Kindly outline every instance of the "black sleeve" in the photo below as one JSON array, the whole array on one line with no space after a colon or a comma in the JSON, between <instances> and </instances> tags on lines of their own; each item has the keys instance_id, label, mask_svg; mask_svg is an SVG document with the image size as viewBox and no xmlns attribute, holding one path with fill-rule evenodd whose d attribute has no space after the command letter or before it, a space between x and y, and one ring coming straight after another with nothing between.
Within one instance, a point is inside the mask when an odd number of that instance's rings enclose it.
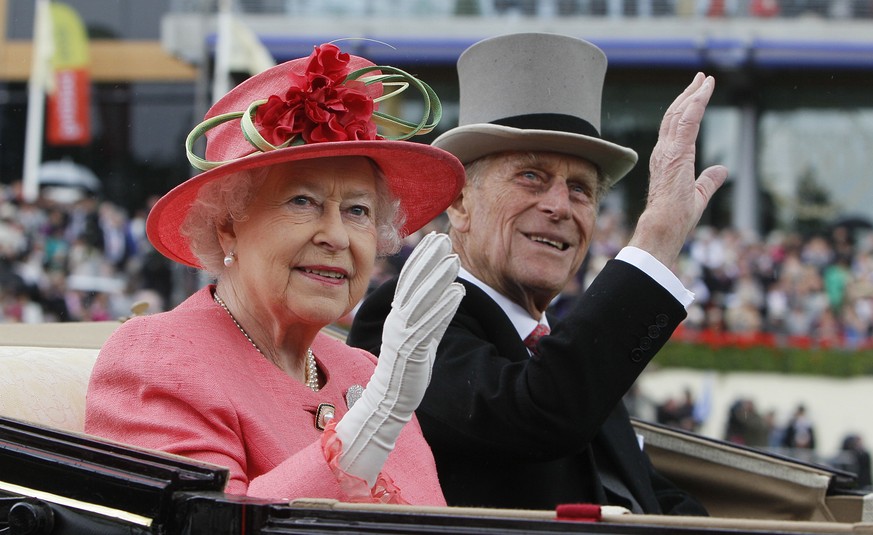
<instances>
[{"instance_id":1,"label":"black sleeve","mask_svg":"<svg viewBox=\"0 0 873 535\"><path fill-rule=\"evenodd\" d=\"M610 412L686 314L683 307L665 290L640 270L621 261L610 261L564 319L553 326L552 334L541 341L539 357L531 358L501 308L476 287L466 283L467 293L439 346L431 383L417 414L426 437L433 449L452 449L455 454L486 459L516 458L549 460L585 449ZM375 352L379 349L383 321L389 310L394 286L390 283L367 298L356 315L348 343Z\"/></svg>"}]
</instances>

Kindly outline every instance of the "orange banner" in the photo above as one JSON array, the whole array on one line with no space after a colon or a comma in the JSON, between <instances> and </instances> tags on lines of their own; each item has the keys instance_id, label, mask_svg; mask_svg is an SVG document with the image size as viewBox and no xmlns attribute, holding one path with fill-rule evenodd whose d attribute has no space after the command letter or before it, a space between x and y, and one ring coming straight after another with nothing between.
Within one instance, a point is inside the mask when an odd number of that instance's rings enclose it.
<instances>
[{"instance_id":1,"label":"orange banner","mask_svg":"<svg viewBox=\"0 0 873 535\"><path fill-rule=\"evenodd\" d=\"M90 99L90 78L88 70L88 38L84 25L75 10L65 4L53 1L51 5L52 33L54 51L52 64L54 73L47 101L46 140L50 145L85 145L91 142Z\"/></svg>"},{"instance_id":2,"label":"orange banner","mask_svg":"<svg viewBox=\"0 0 873 535\"><path fill-rule=\"evenodd\" d=\"M55 71L55 91L49 95L47 102L47 121L46 138L48 143L54 145L86 145L91 141L90 122L90 79L86 70L80 69L66 69Z\"/></svg>"}]
</instances>

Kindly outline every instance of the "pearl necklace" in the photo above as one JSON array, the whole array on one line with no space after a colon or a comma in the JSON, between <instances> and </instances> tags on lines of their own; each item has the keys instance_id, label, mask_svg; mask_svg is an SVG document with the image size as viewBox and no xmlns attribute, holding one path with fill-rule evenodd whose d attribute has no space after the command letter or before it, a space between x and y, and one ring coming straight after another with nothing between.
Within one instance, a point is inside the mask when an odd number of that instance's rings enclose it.
<instances>
[{"instance_id":1,"label":"pearl necklace","mask_svg":"<svg viewBox=\"0 0 873 535\"><path fill-rule=\"evenodd\" d=\"M319 391L320 387L318 377L318 371L316 362L311 348L307 348L307 354L305 372L305 383L308 388L315 392ZM275 364L275 362L264 354L254 341L238 322L216 291L213 295L214 301L223 308L240 331L256 350L263 356Z\"/></svg>"}]
</instances>

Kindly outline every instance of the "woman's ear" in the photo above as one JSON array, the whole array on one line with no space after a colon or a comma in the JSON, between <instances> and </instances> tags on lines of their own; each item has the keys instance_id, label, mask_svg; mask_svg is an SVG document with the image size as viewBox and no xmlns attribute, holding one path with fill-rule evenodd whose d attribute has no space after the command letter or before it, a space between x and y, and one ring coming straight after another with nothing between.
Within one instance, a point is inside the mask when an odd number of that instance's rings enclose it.
<instances>
[{"instance_id":1,"label":"woman's ear","mask_svg":"<svg viewBox=\"0 0 873 535\"><path fill-rule=\"evenodd\" d=\"M236 250L236 237L233 218L231 217L227 217L222 224L216 226L216 230L219 243L221 245L222 251L227 254Z\"/></svg>"},{"instance_id":2,"label":"woman's ear","mask_svg":"<svg viewBox=\"0 0 873 535\"><path fill-rule=\"evenodd\" d=\"M466 186L451 205L447 209L447 213L451 228L457 232L463 233L468 231L470 224L470 217L467 199L469 198L467 194L468 192Z\"/></svg>"}]
</instances>

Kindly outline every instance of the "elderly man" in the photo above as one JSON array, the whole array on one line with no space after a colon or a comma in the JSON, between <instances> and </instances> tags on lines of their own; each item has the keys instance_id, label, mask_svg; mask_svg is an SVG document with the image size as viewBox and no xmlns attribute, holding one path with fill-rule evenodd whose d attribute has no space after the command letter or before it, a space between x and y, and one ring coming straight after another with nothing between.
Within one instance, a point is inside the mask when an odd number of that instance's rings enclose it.
<instances>
[{"instance_id":1,"label":"elderly man","mask_svg":"<svg viewBox=\"0 0 873 535\"><path fill-rule=\"evenodd\" d=\"M466 166L467 184L448 212L452 242L462 266L459 276L467 292L438 349L431 382L417 415L436 459L441 484L449 505L550 509L561 503L583 502L622 505L636 512L659 514L707 514L699 503L654 471L631 426L620 399L685 316L685 308L694 298L669 270L685 240L728 172L718 165L695 176L695 144L701 119L713 90L713 79L699 74L667 110L651 160L648 201L628 246L609 262L562 320L550 326L544 311L581 265L593 237L598 205L606 190L636 164L636 153L599 137L601 95L607 60L601 50L584 40L549 34L516 34L487 39L472 46L459 58L460 125L440 136L433 144L454 153ZM394 282L387 282L365 301L356 317L348 342L378 353L383 321L389 311Z\"/></svg>"}]
</instances>

